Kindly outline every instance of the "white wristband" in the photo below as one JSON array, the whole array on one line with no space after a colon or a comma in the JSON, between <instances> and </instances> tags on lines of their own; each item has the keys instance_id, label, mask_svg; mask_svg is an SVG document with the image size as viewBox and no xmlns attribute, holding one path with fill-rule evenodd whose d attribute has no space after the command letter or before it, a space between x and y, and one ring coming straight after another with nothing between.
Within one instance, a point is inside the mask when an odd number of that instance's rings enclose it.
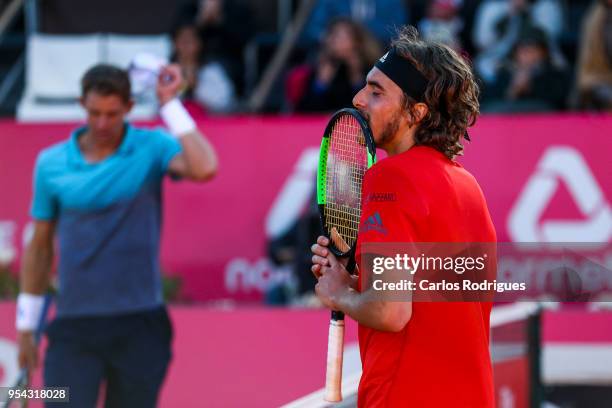
<instances>
[{"instance_id":1,"label":"white wristband","mask_svg":"<svg viewBox=\"0 0 612 408\"><path fill-rule=\"evenodd\" d=\"M196 123L180 101L176 97L163 105L160 109L160 116L172 134L180 138L186 134L196 130Z\"/></svg>"},{"instance_id":2,"label":"white wristband","mask_svg":"<svg viewBox=\"0 0 612 408\"><path fill-rule=\"evenodd\" d=\"M16 327L18 331L34 331L38 327L41 316L44 303L44 296L40 295L35 295L27 293L20 293L17 298Z\"/></svg>"}]
</instances>

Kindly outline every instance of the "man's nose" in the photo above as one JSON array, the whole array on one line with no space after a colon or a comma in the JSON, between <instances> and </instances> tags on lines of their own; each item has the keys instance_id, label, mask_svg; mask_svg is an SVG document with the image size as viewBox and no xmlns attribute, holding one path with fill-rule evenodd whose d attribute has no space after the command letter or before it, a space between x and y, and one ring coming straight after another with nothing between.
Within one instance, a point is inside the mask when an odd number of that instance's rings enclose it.
<instances>
[{"instance_id":1,"label":"man's nose","mask_svg":"<svg viewBox=\"0 0 612 408\"><path fill-rule=\"evenodd\" d=\"M96 124L96 128L100 129L98 130L103 130L108 127L109 121L107 118L101 117L97 119Z\"/></svg>"},{"instance_id":2,"label":"man's nose","mask_svg":"<svg viewBox=\"0 0 612 408\"><path fill-rule=\"evenodd\" d=\"M364 109L365 107L363 95L363 89L361 89L353 98L352 102L353 106L359 110Z\"/></svg>"}]
</instances>

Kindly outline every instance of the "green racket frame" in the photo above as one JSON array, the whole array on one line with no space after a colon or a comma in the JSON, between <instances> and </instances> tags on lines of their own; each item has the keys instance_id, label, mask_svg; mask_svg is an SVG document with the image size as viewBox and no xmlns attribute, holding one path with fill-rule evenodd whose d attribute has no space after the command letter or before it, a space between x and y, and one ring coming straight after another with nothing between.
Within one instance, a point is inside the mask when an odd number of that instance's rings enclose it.
<instances>
[{"instance_id":1,"label":"green racket frame","mask_svg":"<svg viewBox=\"0 0 612 408\"><path fill-rule=\"evenodd\" d=\"M327 169L327 162L330 143L330 134L337 121L342 117L349 115L355 118L361 127L365 140L367 155L367 168L370 168L376 161L376 150L372 133L364 117L360 114L358 110L351 108L347 108L337 111L331 118L326 128L321 142L318 167L317 176L317 199L322 229L325 236L330 238L330 234L326 226L326 222L325 207L327 203L326 189ZM344 252L339 249L330 240L330 244L329 249L337 256L345 257L353 255L355 250L355 242L349 243L351 250ZM361 206L358 211L361 213Z\"/></svg>"}]
</instances>

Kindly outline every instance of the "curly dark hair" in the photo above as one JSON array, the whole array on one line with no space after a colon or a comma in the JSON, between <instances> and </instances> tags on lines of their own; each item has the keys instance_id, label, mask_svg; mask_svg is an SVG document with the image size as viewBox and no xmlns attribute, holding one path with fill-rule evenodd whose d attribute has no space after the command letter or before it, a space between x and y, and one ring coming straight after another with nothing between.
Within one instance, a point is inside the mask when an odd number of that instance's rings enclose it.
<instances>
[{"instance_id":1,"label":"curly dark hair","mask_svg":"<svg viewBox=\"0 0 612 408\"><path fill-rule=\"evenodd\" d=\"M441 152L451 159L463 153L463 146L460 139L466 135L466 129L474 124L479 113L479 88L475 80L470 64L449 47L439 43L420 40L417 29L411 26L406 26L398 30L397 37L392 41L392 45L400 55L408 59L429 82L424 95L424 100L418 101L404 93L403 100L404 108L408 111L412 124L416 117L413 108L416 103L423 102L428 106L428 112L419 124L415 137L415 144L430 146Z\"/></svg>"}]
</instances>

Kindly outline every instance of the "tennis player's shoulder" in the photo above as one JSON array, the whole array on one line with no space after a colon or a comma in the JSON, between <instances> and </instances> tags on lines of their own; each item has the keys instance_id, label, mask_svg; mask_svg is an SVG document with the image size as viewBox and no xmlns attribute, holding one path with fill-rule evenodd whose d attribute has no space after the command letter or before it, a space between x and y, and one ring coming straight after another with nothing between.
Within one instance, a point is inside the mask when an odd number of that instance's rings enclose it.
<instances>
[{"instance_id":1,"label":"tennis player's shoulder","mask_svg":"<svg viewBox=\"0 0 612 408\"><path fill-rule=\"evenodd\" d=\"M38 154L36 161L36 166L45 166L52 165L56 163L65 163L67 159L69 149L70 139L67 139L49 146L41 150Z\"/></svg>"},{"instance_id":2,"label":"tennis player's shoulder","mask_svg":"<svg viewBox=\"0 0 612 408\"><path fill-rule=\"evenodd\" d=\"M432 148L424 146L415 146L402 153L388 157L378 162L376 166L380 166L378 171L385 172L390 172L400 174L415 174L413 166L418 165L429 164L432 160L432 158L437 155ZM407 169L412 171L406 171Z\"/></svg>"},{"instance_id":3,"label":"tennis player's shoulder","mask_svg":"<svg viewBox=\"0 0 612 408\"><path fill-rule=\"evenodd\" d=\"M440 157L442 155L434 149L426 146L416 146L404 152L384 159L375 164L368 172L368 176L373 183L380 184L400 184L407 188L411 185L418 185L423 183L423 174L434 172L436 167L442 167L442 162L447 160Z\"/></svg>"},{"instance_id":4,"label":"tennis player's shoulder","mask_svg":"<svg viewBox=\"0 0 612 408\"><path fill-rule=\"evenodd\" d=\"M394 156L390 157L387 157L381 160L369 169L366 175L370 183L386 185L396 185L400 183L404 184L410 182L411 177L409 172L405 172L405 165L403 160L401 160L400 156Z\"/></svg>"}]
</instances>

